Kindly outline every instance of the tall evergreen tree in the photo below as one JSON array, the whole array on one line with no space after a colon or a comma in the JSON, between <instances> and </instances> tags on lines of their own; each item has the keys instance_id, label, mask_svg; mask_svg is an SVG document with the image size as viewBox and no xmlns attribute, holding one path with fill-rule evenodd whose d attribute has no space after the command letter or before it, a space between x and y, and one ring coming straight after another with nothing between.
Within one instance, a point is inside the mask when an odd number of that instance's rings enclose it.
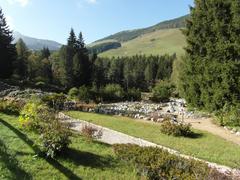
<instances>
[{"instance_id":1,"label":"tall evergreen tree","mask_svg":"<svg viewBox=\"0 0 240 180\"><path fill-rule=\"evenodd\" d=\"M41 58L44 59L44 58L48 59L49 58L51 54L49 48L48 47L44 47L41 51Z\"/></svg>"},{"instance_id":2,"label":"tall evergreen tree","mask_svg":"<svg viewBox=\"0 0 240 180\"><path fill-rule=\"evenodd\" d=\"M15 60L16 56L16 52L15 45L12 44L13 39L12 32L10 31L3 13L1 7L0 9L0 78L7 78L12 75L13 69L13 61Z\"/></svg>"},{"instance_id":3,"label":"tall evergreen tree","mask_svg":"<svg viewBox=\"0 0 240 180\"><path fill-rule=\"evenodd\" d=\"M186 56L183 62L184 67L180 75L180 92L192 106L203 107L209 110L216 110L220 109L227 104L234 104L239 103L240 85L240 38L239 34L240 30L239 25L239 16L240 8L238 0L195 0L195 7L191 9L191 16L187 23L187 27L184 31L187 41Z\"/></svg>"},{"instance_id":4,"label":"tall evergreen tree","mask_svg":"<svg viewBox=\"0 0 240 180\"><path fill-rule=\"evenodd\" d=\"M21 78L25 78L27 75L27 62L29 54L29 51L26 45L22 39L20 38L16 44L17 58L14 62L15 72L13 73L15 73L21 77Z\"/></svg>"}]
</instances>

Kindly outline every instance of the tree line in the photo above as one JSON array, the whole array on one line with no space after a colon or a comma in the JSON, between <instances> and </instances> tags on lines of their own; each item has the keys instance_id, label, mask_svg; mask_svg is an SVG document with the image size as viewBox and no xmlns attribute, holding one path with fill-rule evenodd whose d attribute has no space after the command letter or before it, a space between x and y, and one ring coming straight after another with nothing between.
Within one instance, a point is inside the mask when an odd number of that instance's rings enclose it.
<instances>
[{"instance_id":1,"label":"tree line","mask_svg":"<svg viewBox=\"0 0 240 180\"><path fill-rule=\"evenodd\" d=\"M173 62L176 58L176 55L152 56L137 55L131 57L103 58L99 57L95 54L90 52L86 47L81 31L77 37L73 29L71 29L66 45L63 45L59 51L50 52L48 48L44 48L40 51L35 51L29 50L23 40L19 39L16 44L12 44L13 39L12 34L7 25L2 10L1 12L0 21L1 33L1 60L0 60L2 71L0 71L0 78L12 78L18 80L24 80L41 84L52 84L63 87L67 90L73 87L90 86L94 86L98 89L109 84L119 84L125 91L132 87L144 91L148 91L159 80L169 79L171 75Z\"/></svg>"}]
</instances>

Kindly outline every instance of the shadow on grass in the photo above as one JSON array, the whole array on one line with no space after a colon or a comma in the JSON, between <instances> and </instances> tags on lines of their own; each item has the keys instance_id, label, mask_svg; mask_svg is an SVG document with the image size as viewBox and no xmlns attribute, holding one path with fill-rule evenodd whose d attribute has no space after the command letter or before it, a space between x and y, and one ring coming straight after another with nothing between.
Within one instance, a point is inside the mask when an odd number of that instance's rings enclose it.
<instances>
[{"instance_id":1,"label":"shadow on grass","mask_svg":"<svg viewBox=\"0 0 240 180\"><path fill-rule=\"evenodd\" d=\"M64 159L69 161L73 163L78 166L84 166L94 168L102 169L107 167L111 167L114 166L114 160L111 156L107 157L100 156L92 153L80 151L76 149L70 148L65 152L64 156L60 156L61 159Z\"/></svg>"},{"instance_id":2,"label":"shadow on grass","mask_svg":"<svg viewBox=\"0 0 240 180\"><path fill-rule=\"evenodd\" d=\"M7 148L3 141L0 138L0 161L4 163L5 167L11 172L11 177L8 178L15 179L16 179L20 177L23 179L32 179L31 175L29 174L24 170L20 167L19 166L17 159L11 154L7 151Z\"/></svg>"},{"instance_id":3,"label":"shadow on grass","mask_svg":"<svg viewBox=\"0 0 240 180\"><path fill-rule=\"evenodd\" d=\"M204 135L203 133L199 133L193 132L189 134L190 135L184 136L184 137L192 139L202 138Z\"/></svg>"},{"instance_id":4,"label":"shadow on grass","mask_svg":"<svg viewBox=\"0 0 240 180\"><path fill-rule=\"evenodd\" d=\"M12 131L22 140L31 147L36 154L40 154L40 157L45 160L55 168L59 170L62 173L69 179L80 180L81 178L74 174L72 171L65 167L57 161L54 159L45 157L42 153L41 155L41 150L35 145L33 144L35 143L24 134L20 131L5 121L1 119L0 118L0 123L1 123Z\"/></svg>"}]
</instances>

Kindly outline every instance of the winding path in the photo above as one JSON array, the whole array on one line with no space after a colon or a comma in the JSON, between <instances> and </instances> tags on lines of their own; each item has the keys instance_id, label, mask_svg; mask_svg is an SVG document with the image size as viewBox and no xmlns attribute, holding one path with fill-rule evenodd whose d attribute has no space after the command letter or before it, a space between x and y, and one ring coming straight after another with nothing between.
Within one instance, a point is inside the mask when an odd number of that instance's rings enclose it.
<instances>
[{"instance_id":1,"label":"winding path","mask_svg":"<svg viewBox=\"0 0 240 180\"><path fill-rule=\"evenodd\" d=\"M177 151L151 142L122 133L114 130L97 125L87 122L83 120L77 119L72 118L62 113L59 113L59 117L63 122L67 122L71 124L71 129L76 131L81 132L82 128L87 125L95 128L102 132L102 137L98 140L108 144L135 144L141 146L148 146L157 147L165 150L172 154L183 157L189 159L193 159L205 162L206 163L211 167L216 168L218 171L223 173L227 175L232 173L236 178L236 179L240 179L240 172L239 170L230 168L230 167L219 165L215 163L208 162L197 158L182 154L181 154Z\"/></svg>"}]
</instances>

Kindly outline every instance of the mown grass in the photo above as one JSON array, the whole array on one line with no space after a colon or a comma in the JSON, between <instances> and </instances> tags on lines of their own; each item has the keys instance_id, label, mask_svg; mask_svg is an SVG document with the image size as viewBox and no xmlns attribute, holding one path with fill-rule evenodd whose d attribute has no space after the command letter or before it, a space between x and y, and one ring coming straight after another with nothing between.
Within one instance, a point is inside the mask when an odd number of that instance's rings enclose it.
<instances>
[{"instance_id":1,"label":"mown grass","mask_svg":"<svg viewBox=\"0 0 240 180\"><path fill-rule=\"evenodd\" d=\"M166 29L164 30L159 30L155 32L149 33L132 40L122 43L122 47L104 52L99 55L101 57L109 57L116 56L114 57L123 56L130 56L138 54L152 55L156 55L171 54L176 53L178 57L179 57L184 54L184 50L183 48L186 44L184 35L182 33L179 29Z\"/></svg>"},{"instance_id":2,"label":"mown grass","mask_svg":"<svg viewBox=\"0 0 240 180\"><path fill-rule=\"evenodd\" d=\"M138 179L138 178L134 169L131 165L125 163L117 160L113 152L111 147L105 144L96 142L89 142L77 134L72 139L72 143L68 151L59 158L55 159L50 159L38 153L39 151L38 147L33 144L37 137L34 133L22 131L18 125L17 117L7 115L0 113L0 180L9 179L75 179Z\"/></svg>"},{"instance_id":3,"label":"mown grass","mask_svg":"<svg viewBox=\"0 0 240 180\"><path fill-rule=\"evenodd\" d=\"M74 111L70 111L65 113L73 117L84 120L125 133L133 136L142 138L149 141L177 150L182 153L193 156L212 162L232 167L240 167L240 146L227 141L219 137L203 131L195 130L193 131L199 135L194 138L178 137L168 136L160 132L160 124L153 124L146 122L140 121L125 117L114 116L102 115L91 113L87 113Z\"/></svg>"}]
</instances>

